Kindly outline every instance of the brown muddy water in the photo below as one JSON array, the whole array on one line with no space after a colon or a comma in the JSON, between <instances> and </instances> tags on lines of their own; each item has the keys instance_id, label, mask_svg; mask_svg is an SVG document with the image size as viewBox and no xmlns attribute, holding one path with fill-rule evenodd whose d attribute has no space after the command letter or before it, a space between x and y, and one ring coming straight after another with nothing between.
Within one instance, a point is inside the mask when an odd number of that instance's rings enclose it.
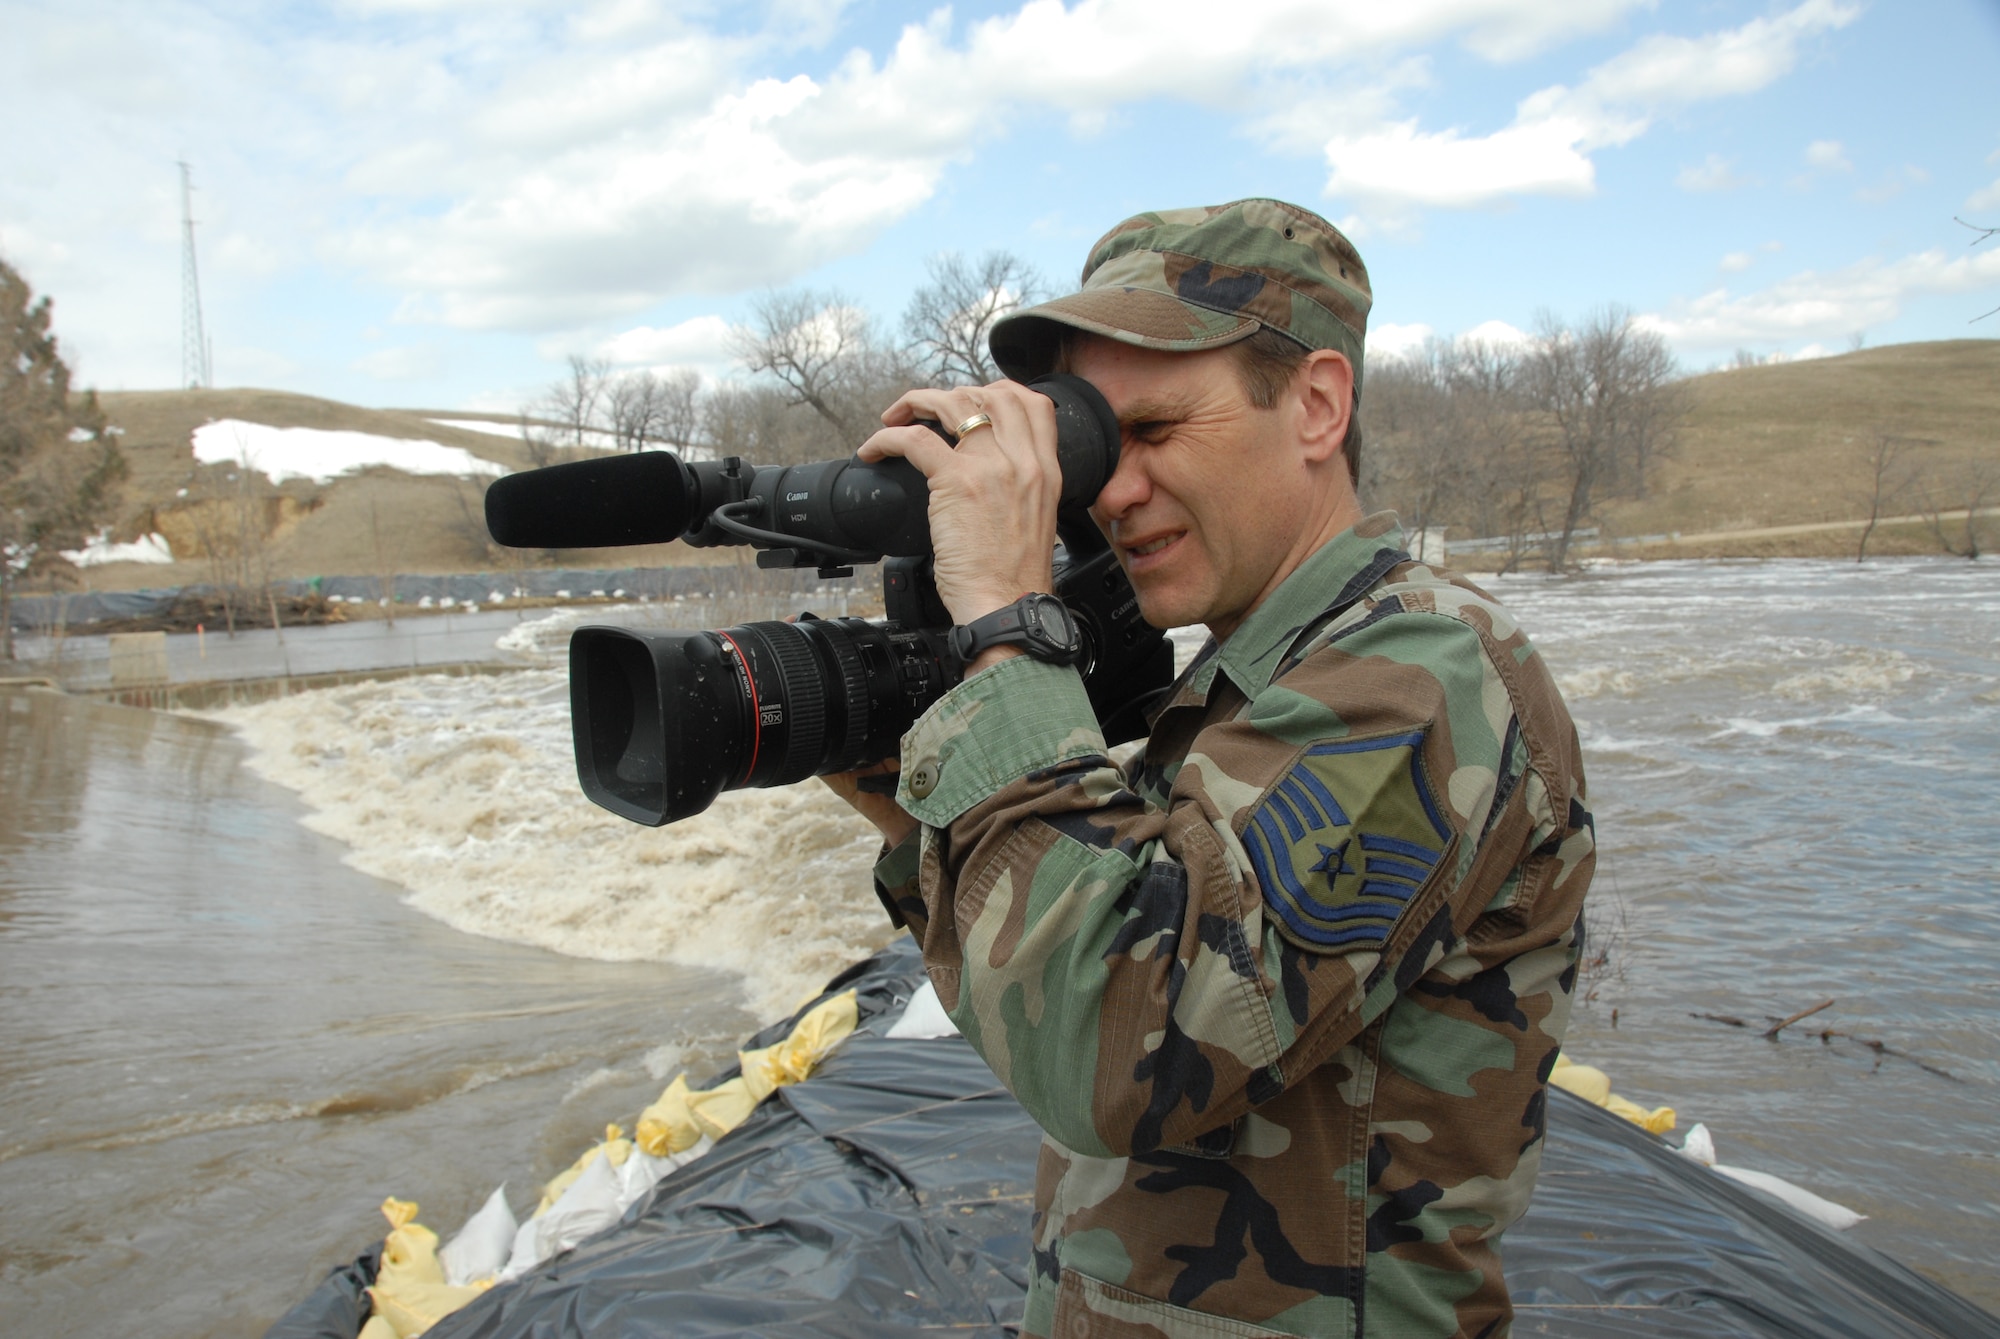
<instances>
[{"instance_id":1,"label":"brown muddy water","mask_svg":"<svg viewBox=\"0 0 2000 1339\"><path fill-rule=\"evenodd\" d=\"M508 676L360 684L194 719L35 693L0 694L0 1334L255 1335L326 1270L380 1235L383 1196L412 1197L447 1235L503 1179L518 1210L610 1120L628 1120L679 1068L712 1068L742 1035L885 936L866 876L874 840L814 787L733 794L700 819L655 832L613 820L576 795L559 652L572 616L512 630L512 650L544 663ZM1497 582L1556 668L1583 732L1603 852L1592 945L1607 954L1572 1028L1571 1054L1607 1069L1622 1094L1709 1124L1724 1161L1778 1173L1871 1216L1854 1234L1999 1310L2000 1034L2000 568L1915 562L1659 564ZM1761 1025L1829 997L1834 1006L1768 1043ZM1696 1014L1734 1015L1759 1027L1735 1029Z\"/></svg>"}]
</instances>

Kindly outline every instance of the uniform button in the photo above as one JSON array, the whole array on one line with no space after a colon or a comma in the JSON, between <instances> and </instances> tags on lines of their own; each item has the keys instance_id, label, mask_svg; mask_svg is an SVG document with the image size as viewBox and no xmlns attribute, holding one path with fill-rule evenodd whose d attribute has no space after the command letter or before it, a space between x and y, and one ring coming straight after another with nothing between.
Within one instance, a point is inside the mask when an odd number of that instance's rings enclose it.
<instances>
[{"instance_id":1,"label":"uniform button","mask_svg":"<svg viewBox=\"0 0 2000 1339\"><path fill-rule=\"evenodd\" d=\"M931 761L924 761L911 771L908 781L909 791L914 798L922 800L929 797L935 789L939 778L939 769L937 764Z\"/></svg>"}]
</instances>

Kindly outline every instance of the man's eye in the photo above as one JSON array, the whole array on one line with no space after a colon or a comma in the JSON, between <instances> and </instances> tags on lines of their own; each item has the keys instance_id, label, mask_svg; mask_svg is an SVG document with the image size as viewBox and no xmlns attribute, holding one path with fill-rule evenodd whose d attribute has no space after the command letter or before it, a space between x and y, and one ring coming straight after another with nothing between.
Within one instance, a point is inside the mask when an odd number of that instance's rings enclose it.
<instances>
[{"instance_id":1,"label":"man's eye","mask_svg":"<svg viewBox=\"0 0 2000 1339\"><path fill-rule=\"evenodd\" d=\"M1142 442L1153 444L1164 440L1171 431L1173 425L1166 421L1143 421L1131 425L1128 431L1133 438Z\"/></svg>"}]
</instances>

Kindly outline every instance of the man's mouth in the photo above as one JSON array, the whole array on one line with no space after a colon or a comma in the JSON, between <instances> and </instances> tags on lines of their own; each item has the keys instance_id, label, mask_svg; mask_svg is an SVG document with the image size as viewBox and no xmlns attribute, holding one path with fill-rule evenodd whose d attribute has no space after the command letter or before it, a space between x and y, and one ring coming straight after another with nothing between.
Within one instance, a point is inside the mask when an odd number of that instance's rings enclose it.
<instances>
[{"instance_id":1,"label":"man's mouth","mask_svg":"<svg viewBox=\"0 0 2000 1339\"><path fill-rule=\"evenodd\" d=\"M1182 538L1185 532L1174 532L1137 544L1129 544L1124 547L1129 561L1136 563L1162 552Z\"/></svg>"}]
</instances>

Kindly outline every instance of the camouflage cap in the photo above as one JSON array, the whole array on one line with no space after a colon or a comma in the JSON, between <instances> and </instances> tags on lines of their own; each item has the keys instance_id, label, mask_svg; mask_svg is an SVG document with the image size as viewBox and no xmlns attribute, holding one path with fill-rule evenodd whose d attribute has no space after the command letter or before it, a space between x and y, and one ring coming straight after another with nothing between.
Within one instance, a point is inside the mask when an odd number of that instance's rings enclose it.
<instances>
[{"instance_id":1,"label":"camouflage cap","mask_svg":"<svg viewBox=\"0 0 2000 1339\"><path fill-rule=\"evenodd\" d=\"M1311 349L1334 349L1349 358L1359 387L1367 316L1372 300L1366 269L1353 244L1335 227L1311 211L1271 199L1246 199L1223 205L1144 213L1123 221L1095 244L1084 267L1079 292L1011 314L994 324L989 343L996 364L1010 377L1025 381L1052 369L1064 328L1085 331L1140 347L1170 351L1195 351L1226 346L1268 327Z\"/></svg>"}]
</instances>

